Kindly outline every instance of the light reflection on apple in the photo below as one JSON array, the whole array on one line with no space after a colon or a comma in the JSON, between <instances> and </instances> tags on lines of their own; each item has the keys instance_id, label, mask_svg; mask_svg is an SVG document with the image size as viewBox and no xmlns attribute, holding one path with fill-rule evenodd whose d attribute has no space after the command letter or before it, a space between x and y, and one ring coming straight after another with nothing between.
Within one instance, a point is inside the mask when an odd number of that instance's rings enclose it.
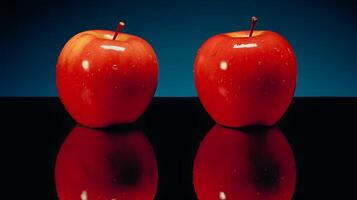
<instances>
[{"instance_id":1,"label":"light reflection on apple","mask_svg":"<svg viewBox=\"0 0 357 200\"><path fill-rule=\"evenodd\" d=\"M88 71L89 67L89 61L85 59L82 61L82 68L87 71Z\"/></svg>"},{"instance_id":2,"label":"light reflection on apple","mask_svg":"<svg viewBox=\"0 0 357 200\"><path fill-rule=\"evenodd\" d=\"M113 45L101 45L100 47L104 49L110 50L121 51L125 51L126 48L121 46Z\"/></svg>"},{"instance_id":3,"label":"light reflection on apple","mask_svg":"<svg viewBox=\"0 0 357 200\"><path fill-rule=\"evenodd\" d=\"M208 133L201 143L194 162L194 166L193 175L195 191L199 200L254 200L258 199L271 200L275 199L284 200L291 200L294 194L296 182L296 169L294 156L291 147L279 128L274 128L266 130L254 130L244 131L233 129L225 128L216 124Z\"/></svg>"},{"instance_id":4,"label":"light reflection on apple","mask_svg":"<svg viewBox=\"0 0 357 200\"><path fill-rule=\"evenodd\" d=\"M253 48L258 47L257 43L249 43L245 44L234 44L233 48L235 49L244 48Z\"/></svg>"},{"instance_id":5,"label":"light reflection on apple","mask_svg":"<svg viewBox=\"0 0 357 200\"><path fill-rule=\"evenodd\" d=\"M129 200L133 199L150 200L154 199L156 193L158 182L158 171L156 159L152 146L144 134L140 130L132 129L126 129L106 131L91 129L79 126L76 126L67 137L58 154L55 167L55 181L58 196L60 200L72 200L76 199L85 200L93 200L97 199L106 200Z\"/></svg>"}]
</instances>

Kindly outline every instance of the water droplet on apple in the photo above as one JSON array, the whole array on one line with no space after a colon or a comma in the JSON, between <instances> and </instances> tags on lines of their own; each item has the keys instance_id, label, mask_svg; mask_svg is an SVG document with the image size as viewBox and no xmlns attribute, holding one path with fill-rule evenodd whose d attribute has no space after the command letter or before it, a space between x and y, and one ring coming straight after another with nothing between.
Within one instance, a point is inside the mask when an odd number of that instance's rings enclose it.
<instances>
[{"instance_id":1,"label":"water droplet on apple","mask_svg":"<svg viewBox=\"0 0 357 200\"><path fill-rule=\"evenodd\" d=\"M233 85L233 80L231 79L229 79L229 84L232 85Z\"/></svg>"},{"instance_id":2,"label":"water droplet on apple","mask_svg":"<svg viewBox=\"0 0 357 200\"><path fill-rule=\"evenodd\" d=\"M263 63L260 61L258 61L258 65L261 65Z\"/></svg>"},{"instance_id":3,"label":"water droplet on apple","mask_svg":"<svg viewBox=\"0 0 357 200\"><path fill-rule=\"evenodd\" d=\"M118 70L118 67L115 63L112 67L113 70Z\"/></svg>"}]
</instances>

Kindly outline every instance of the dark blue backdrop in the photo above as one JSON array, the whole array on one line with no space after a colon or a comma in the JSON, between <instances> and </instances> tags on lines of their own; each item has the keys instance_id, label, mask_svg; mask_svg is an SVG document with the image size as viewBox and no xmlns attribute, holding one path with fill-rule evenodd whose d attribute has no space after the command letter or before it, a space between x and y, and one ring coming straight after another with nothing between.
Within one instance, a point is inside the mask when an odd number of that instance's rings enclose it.
<instances>
[{"instance_id":1,"label":"dark blue backdrop","mask_svg":"<svg viewBox=\"0 0 357 200\"><path fill-rule=\"evenodd\" d=\"M157 54L160 68L159 83L155 96L196 96L193 78L193 64L196 52L202 43L208 38L218 33L229 32L236 30L248 29L250 25L250 16L255 15L260 18L256 29L266 29L275 31L283 35L293 45L298 61L298 81L295 96L357 96L356 36L356 2L344 0L324 1L320 0L314 1L301 0L285 1L281 0L275 1L242 0L226 1L221 0L191 1L171 1L167 0L151 1L120 0L98 1L40 1L13 1L1 4L0 61L0 96L56 96L55 75L55 66L59 52L68 39L75 34L82 31L92 29L115 29L118 21L123 19L126 23L125 32L141 36L151 43Z\"/></svg>"}]
</instances>

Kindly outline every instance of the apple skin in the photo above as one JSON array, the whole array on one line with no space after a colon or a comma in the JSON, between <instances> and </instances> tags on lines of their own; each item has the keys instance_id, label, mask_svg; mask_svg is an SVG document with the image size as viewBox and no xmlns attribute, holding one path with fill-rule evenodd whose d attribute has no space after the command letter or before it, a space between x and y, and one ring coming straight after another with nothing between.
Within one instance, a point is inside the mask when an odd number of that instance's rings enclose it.
<instances>
[{"instance_id":1,"label":"apple skin","mask_svg":"<svg viewBox=\"0 0 357 200\"><path fill-rule=\"evenodd\" d=\"M77 122L83 125L91 127L103 127L115 124L125 124L133 122L139 118L145 110L150 102L156 90L158 79L158 62L154 51L150 45L144 40L136 36L122 33L117 36L116 40L112 40L114 32L102 30L93 30L80 33L71 38L66 44L62 50L59 56L56 68L56 77L59 96L66 109Z\"/></svg>"},{"instance_id":2,"label":"apple skin","mask_svg":"<svg viewBox=\"0 0 357 200\"><path fill-rule=\"evenodd\" d=\"M143 133L138 130L132 130L113 132L107 132L78 126L74 128L66 139L57 156L55 168L55 180L57 193L60 200L88 199L89 200L110 200L114 199L121 200L153 200L156 193L158 182L158 171L157 164L154 152L150 143Z\"/></svg>"},{"instance_id":3,"label":"apple skin","mask_svg":"<svg viewBox=\"0 0 357 200\"><path fill-rule=\"evenodd\" d=\"M288 200L292 199L295 189L296 179L296 167L293 153L288 142L278 128L271 129L266 131L256 132L245 132L233 129L230 129L215 125L209 132L201 143L194 162L194 168L193 175L195 191L199 200L239 200L258 200L262 199L267 200Z\"/></svg>"},{"instance_id":4,"label":"apple skin","mask_svg":"<svg viewBox=\"0 0 357 200\"><path fill-rule=\"evenodd\" d=\"M243 31L216 35L208 39L198 51L194 65L194 76L197 92L200 100L206 110L215 121L222 125L230 127L241 127L253 125L263 125L270 126L276 123L282 116L287 109L293 97L296 85L297 67L296 59L292 48L286 40L278 34L270 31L254 31L253 36L249 38L249 31Z\"/></svg>"}]
</instances>

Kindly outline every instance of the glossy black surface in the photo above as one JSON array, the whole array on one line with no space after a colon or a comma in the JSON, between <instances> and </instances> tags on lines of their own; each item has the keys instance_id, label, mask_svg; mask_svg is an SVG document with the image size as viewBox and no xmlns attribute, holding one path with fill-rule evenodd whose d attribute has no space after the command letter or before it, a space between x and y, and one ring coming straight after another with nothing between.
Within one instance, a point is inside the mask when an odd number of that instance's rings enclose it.
<instances>
[{"instance_id":1,"label":"glossy black surface","mask_svg":"<svg viewBox=\"0 0 357 200\"><path fill-rule=\"evenodd\" d=\"M294 199L325 199L329 197L337 199L356 199L355 180L356 143L354 139L357 132L356 130L357 98L295 98L288 111L278 124L279 127L288 140L294 153L297 167L297 181ZM66 112L58 98L4 98L0 98L1 134L1 179L3 195L7 194L12 195L13 199L57 199L54 178L54 169L55 159L61 145L68 134L76 124ZM159 175L159 184L156 199L196 199L192 181L193 160L202 139L214 124L199 102L197 98L155 98L145 114L135 125L139 126L149 139L154 149L158 163Z\"/></svg>"}]
</instances>

